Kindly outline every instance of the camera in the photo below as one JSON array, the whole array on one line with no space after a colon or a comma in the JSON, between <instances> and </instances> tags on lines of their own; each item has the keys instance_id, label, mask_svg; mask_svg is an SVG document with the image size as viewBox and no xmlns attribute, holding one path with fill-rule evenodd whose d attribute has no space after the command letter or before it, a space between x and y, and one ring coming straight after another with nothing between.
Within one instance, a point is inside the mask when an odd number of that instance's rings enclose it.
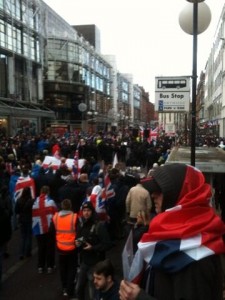
<instances>
[{"instance_id":1,"label":"camera","mask_svg":"<svg viewBox=\"0 0 225 300\"><path fill-rule=\"evenodd\" d=\"M77 247L83 247L86 243L86 241L84 237L79 237L81 238L76 239L76 243L77 241L78 243Z\"/></svg>"}]
</instances>

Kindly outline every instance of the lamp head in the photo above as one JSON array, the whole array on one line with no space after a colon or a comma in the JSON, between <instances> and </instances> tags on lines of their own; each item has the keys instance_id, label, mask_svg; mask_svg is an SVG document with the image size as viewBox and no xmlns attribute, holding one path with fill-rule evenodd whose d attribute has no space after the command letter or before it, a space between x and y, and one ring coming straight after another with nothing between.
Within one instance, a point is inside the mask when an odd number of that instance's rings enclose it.
<instances>
[{"instance_id":1,"label":"lamp head","mask_svg":"<svg viewBox=\"0 0 225 300\"><path fill-rule=\"evenodd\" d=\"M193 3L189 2L188 4L187 2L184 8L181 12L179 16L179 23L182 30L189 34L193 35ZM211 19L211 13L210 9L206 3L202 1L202 2L198 4L198 24L197 22L198 28L198 34L199 34L205 31L208 27L210 23Z\"/></svg>"},{"instance_id":2,"label":"lamp head","mask_svg":"<svg viewBox=\"0 0 225 300\"><path fill-rule=\"evenodd\" d=\"M195 3L199 3L204 1L206 0L187 0L188 2Z\"/></svg>"}]
</instances>

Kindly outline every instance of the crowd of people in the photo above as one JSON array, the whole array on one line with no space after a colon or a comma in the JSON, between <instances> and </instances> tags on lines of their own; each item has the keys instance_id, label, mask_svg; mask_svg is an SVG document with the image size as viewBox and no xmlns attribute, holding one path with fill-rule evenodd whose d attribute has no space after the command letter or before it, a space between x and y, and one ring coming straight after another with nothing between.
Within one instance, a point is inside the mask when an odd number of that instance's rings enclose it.
<instances>
[{"instance_id":1,"label":"crowd of people","mask_svg":"<svg viewBox=\"0 0 225 300\"><path fill-rule=\"evenodd\" d=\"M37 273L53 273L58 264L63 296L73 299L106 299L110 300L125 299L159 299L216 300L222 299L223 283L223 271L221 265L221 256L225 251L223 236L225 232L224 223L211 206L211 186L205 182L204 175L193 167L181 164L165 165L166 160L175 141L169 137L151 141L141 140L131 135L123 136L100 133L87 137L67 133L61 137L44 134L37 136L20 136L13 138L3 138L0 145L0 281L1 282L3 257L9 255L7 245L15 230L19 229L21 233L21 244L18 250L18 259L23 259L32 255L32 241L35 236L38 249L37 262ZM129 237L132 232L132 251L134 258L125 273L130 275L119 283L115 278L114 266L107 258L107 253L121 238L125 243ZM46 156L54 157L61 161L59 166L43 165ZM66 164L66 159L74 159L73 167ZM78 163L78 159L84 159L81 167Z\"/></svg>"}]
</instances>

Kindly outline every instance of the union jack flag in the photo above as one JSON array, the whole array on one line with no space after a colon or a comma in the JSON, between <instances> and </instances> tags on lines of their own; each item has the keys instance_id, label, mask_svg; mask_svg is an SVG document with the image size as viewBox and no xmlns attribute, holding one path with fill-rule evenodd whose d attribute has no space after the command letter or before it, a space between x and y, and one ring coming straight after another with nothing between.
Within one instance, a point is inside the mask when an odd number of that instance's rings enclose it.
<instances>
[{"instance_id":1,"label":"union jack flag","mask_svg":"<svg viewBox=\"0 0 225 300\"><path fill-rule=\"evenodd\" d=\"M23 190L26 187L30 187L31 193L32 198L35 199L35 183L32 177L27 176L29 177L19 177L17 181L15 186L14 197L15 202L21 197Z\"/></svg>"},{"instance_id":2,"label":"union jack flag","mask_svg":"<svg viewBox=\"0 0 225 300\"><path fill-rule=\"evenodd\" d=\"M50 224L52 220L53 216L57 210L57 207L54 201L44 194L41 194L35 201L32 208L32 230L34 235L37 235L47 233L49 229Z\"/></svg>"},{"instance_id":3,"label":"union jack flag","mask_svg":"<svg viewBox=\"0 0 225 300\"><path fill-rule=\"evenodd\" d=\"M115 196L115 192L110 179L109 176L109 174L107 173L104 178L104 185L102 193L102 198L106 200L107 200L114 197Z\"/></svg>"},{"instance_id":4,"label":"union jack flag","mask_svg":"<svg viewBox=\"0 0 225 300\"><path fill-rule=\"evenodd\" d=\"M211 188L209 184L205 182L204 175L198 170L190 166L187 166L186 176L176 206L170 208L154 217L150 223L148 232L143 234L142 238L138 244L138 248L131 266L128 278L129 280L137 283L140 282L141 275L146 263L153 268L163 270L167 273L174 273L181 270L193 262L215 254L225 253L225 245L223 240L223 236L225 232L225 226L220 217L216 214L210 204L211 192Z\"/></svg>"}]
</instances>

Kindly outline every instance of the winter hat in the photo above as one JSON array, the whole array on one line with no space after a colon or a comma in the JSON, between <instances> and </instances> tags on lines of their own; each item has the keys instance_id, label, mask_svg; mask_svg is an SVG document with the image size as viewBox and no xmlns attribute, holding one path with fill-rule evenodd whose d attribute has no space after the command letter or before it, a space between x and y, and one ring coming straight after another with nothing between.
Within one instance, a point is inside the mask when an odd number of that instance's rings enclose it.
<instances>
[{"instance_id":1,"label":"winter hat","mask_svg":"<svg viewBox=\"0 0 225 300\"><path fill-rule=\"evenodd\" d=\"M82 206L82 210L86 208L87 209L91 209L89 210L95 211L95 210L91 202L89 201L85 202Z\"/></svg>"},{"instance_id":2,"label":"winter hat","mask_svg":"<svg viewBox=\"0 0 225 300\"><path fill-rule=\"evenodd\" d=\"M144 188L148 190L151 195L154 192L162 193L161 189L154 178L153 177L149 177L147 178L141 179L141 182L140 182Z\"/></svg>"},{"instance_id":3,"label":"winter hat","mask_svg":"<svg viewBox=\"0 0 225 300\"><path fill-rule=\"evenodd\" d=\"M163 195L163 202L162 209L163 211L174 206L175 206L179 199L179 198L183 185L187 169L187 165L183 164L175 163L174 164L170 164L158 167L154 172L152 176L153 179L148 188L149 192L152 193L153 191L157 191L157 186L159 187Z\"/></svg>"}]
</instances>

